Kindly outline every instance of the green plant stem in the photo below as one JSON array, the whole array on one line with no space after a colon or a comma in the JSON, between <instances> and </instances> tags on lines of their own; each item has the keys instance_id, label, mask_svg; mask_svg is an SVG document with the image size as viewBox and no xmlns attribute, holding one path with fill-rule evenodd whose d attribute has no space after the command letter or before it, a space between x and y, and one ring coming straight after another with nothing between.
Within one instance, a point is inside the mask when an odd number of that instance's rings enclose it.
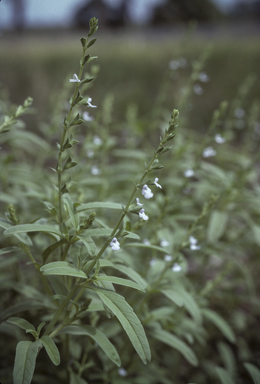
<instances>
[{"instance_id":1,"label":"green plant stem","mask_svg":"<svg viewBox=\"0 0 260 384\"><path fill-rule=\"evenodd\" d=\"M110 239L114 237L120 226L124 218L129 211L129 208L134 198L136 193L139 188L139 186L143 181L146 176L151 170L151 168L155 160L157 159L158 155L157 151L156 151L147 168L140 179L139 182L134 188L129 199L125 208L118 220L113 230L110 235L110 236L106 241L103 246L95 257L94 259L85 272L87 274L91 271L97 262L101 257L105 251L107 247L109 240Z\"/></svg>"},{"instance_id":2,"label":"green plant stem","mask_svg":"<svg viewBox=\"0 0 260 384\"><path fill-rule=\"evenodd\" d=\"M62 156L64 144L67 136L67 133L69 126L63 125L63 130L62 137L59 149L58 160L57 168L58 178L58 191L59 197L58 195L59 215L59 225L61 233L63 233L63 227L62 229L63 219L62 194L62 176L64 169L63 171L62 162ZM71 116L74 106L74 102L78 93L80 82L78 82L75 87L74 93L72 99L70 108L68 114L67 120L69 123ZM83 62L86 50L87 49L83 48L83 51L82 58L78 77L80 81L81 79L84 65L82 64ZM63 251L63 245L61 245L60 250L61 261L62 260L64 260ZM89 39L88 37L87 41L87 43Z\"/></svg>"},{"instance_id":3,"label":"green plant stem","mask_svg":"<svg viewBox=\"0 0 260 384\"><path fill-rule=\"evenodd\" d=\"M53 318L49 324L45 332L45 334L48 334L50 331L55 325L63 311L66 309L69 304L70 301L76 292L78 290L79 286L78 284L75 284L61 305L56 312Z\"/></svg>"}]
</instances>

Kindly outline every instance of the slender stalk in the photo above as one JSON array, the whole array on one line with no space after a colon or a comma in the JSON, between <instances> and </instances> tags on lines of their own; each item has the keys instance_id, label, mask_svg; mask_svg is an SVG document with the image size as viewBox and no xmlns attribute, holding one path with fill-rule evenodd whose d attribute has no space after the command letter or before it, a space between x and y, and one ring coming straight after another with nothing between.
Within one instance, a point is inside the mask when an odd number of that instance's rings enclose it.
<instances>
[{"instance_id":1,"label":"slender stalk","mask_svg":"<svg viewBox=\"0 0 260 384\"><path fill-rule=\"evenodd\" d=\"M45 334L48 334L50 331L55 325L63 311L65 311L71 299L74 295L79 287L76 283L69 293L56 312L53 318L49 324L45 332Z\"/></svg>"}]
</instances>

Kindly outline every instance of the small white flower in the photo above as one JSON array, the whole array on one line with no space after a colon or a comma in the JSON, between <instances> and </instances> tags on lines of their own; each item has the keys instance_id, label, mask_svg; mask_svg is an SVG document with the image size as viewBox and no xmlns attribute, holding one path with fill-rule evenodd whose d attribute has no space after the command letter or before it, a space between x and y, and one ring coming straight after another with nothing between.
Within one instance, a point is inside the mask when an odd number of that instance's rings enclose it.
<instances>
[{"instance_id":1,"label":"small white flower","mask_svg":"<svg viewBox=\"0 0 260 384\"><path fill-rule=\"evenodd\" d=\"M220 134L216 134L215 137L215 139L216 143L220 144L225 143L226 139L222 136Z\"/></svg>"},{"instance_id":2,"label":"small white flower","mask_svg":"<svg viewBox=\"0 0 260 384\"><path fill-rule=\"evenodd\" d=\"M156 186L157 187L161 189L162 189L162 186L156 182L160 181L159 180L158 178L155 178L154 183Z\"/></svg>"},{"instance_id":3,"label":"small white flower","mask_svg":"<svg viewBox=\"0 0 260 384\"><path fill-rule=\"evenodd\" d=\"M97 175L101 174L101 172L99 168L95 165L93 165L91 169L92 176L93 175Z\"/></svg>"},{"instance_id":4,"label":"small white flower","mask_svg":"<svg viewBox=\"0 0 260 384\"><path fill-rule=\"evenodd\" d=\"M113 251L121 250L120 249L120 244L116 238L114 237L110 244L111 247Z\"/></svg>"},{"instance_id":5,"label":"small white flower","mask_svg":"<svg viewBox=\"0 0 260 384\"><path fill-rule=\"evenodd\" d=\"M145 210L143 209L142 208L139 212L139 217L146 221L147 220L150 218L145 214Z\"/></svg>"},{"instance_id":6,"label":"small white flower","mask_svg":"<svg viewBox=\"0 0 260 384\"><path fill-rule=\"evenodd\" d=\"M127 371L123 368L119 368L118 370L118 374L123 377L127 376L128 375Z\"/></svg>"},{"instance_id":7,"label":"small white flower","mask_svg":"<svg viewBox=\"0 0 260 384\"><path fill-rule=\"evenodd\" d=\"M160 241L160 246L162 247L166 247L170 244L169 241L168 241L164 239Z\"/></svg>"},{"instance_id":8,"label":"small white flower","mask_svg":"<svg viewBox=\"0 0 260 384\"><path fill-rule=\"evenodd\" d=\"M204 72L200 72L199 76L199 80L202 82L208 82L209 80L209 76Z\"/></svg>"},{"instance_id":9,"label":"small white flower","mask_svg":"<svg viewBox=\"0 0 260 384\"><path fill-rule=\"evenodd\" d=\"M94 151L92 149L88 149L87 152L87 156L88 158L92 158L94 155Z\"/></svg>"},{"instance_id":10,"label":"small white flower","mask_svg":"<svg viewBox=\"0 0 260 384\"><path fill-rule=\"evenodd\" d=\"M100 146L103 142L103 141L99 136L95 135L93 138L93 143L98 146Z\"/></svg>"},{"instance_id":11,"label":"small white flower","mask_svg":"<svg viewBox=\"0 0 260 384\"><path fill-rule=\"evenodd\" d=\"M170 255L165 255L164 258L165 261L168 262L172 261L172 256Z\"/></svg>"},{"instance_id":12,"label":"small white flower","mask_svg":"<svg viewBox=\"0 0 260 384\"><path fill-rule=\"evenodd\" d=\"M143 196L147 199L149 199L153 197L153 194L150 188L145 184L142 189L142 192Z\"/></svg>"},{"instance_id":13,"label":"small white flower","mask_svg":"<svg viewBox=\"0 0 260 384\"><path fill-rule=\"evenodd\" d=\"M82 116L85 121L92 121L94 118L88 114L90 113L86 111L85 111Z\"/></svg>"},{"instance_id":14,"label":"small white flower","mask_svg":"<svg viewBox=\"0 0 260 384\"><path fill-rule=\"evenodd\" d=\"M199 84L195 84L193 88L193 90L195 94L200 96L201 95L203 94L203 90L201 86Z\"/></svg>"},{"instance_id":15,"label":"small white flower","mask_svg":"<svg viewBox=\"0 0 260 384\"><path fill-rule=\"evenodd\" d=\"M189 168L185 170L184 175L184 176L188 178L193 177L195 173L194 173L193 169Z\"/></svg>"},{"instance_id":16,"label":"small white flower","mask_svg":"<svg viewBox=\"0 0 260 384\"><path fill-rule=\"evenodd\" d=\"M156 259L154 258L153 258L149 261L149 265L152 266L156 263Z\"/></svg>"},{"instance_id":17,"label":"small white flower","mask_svg":"<svg viewBox=\"0 0 260 384\"><path fill-rule=\"evenodd\" d=\"M178 60L171 60L169 63L169 68L172 70L176 70L178 69L180 65Z\"/></svg>"},{"instance_id":18,"label":"small white flower","mask_svg":"<svg viewBox=\"0 0 260 384\"><path fill-rule=\"evenodd\" d=\"M204 149L203 153L203 157L208 158L206 157L211 157L216 155L216 151L211 147L208 147Z\"/></svg>"},{"instance_id":19,"label":"small white flower","mask_svg":"<svg viewBox=\"0 0 260 384\"><path fill-rule=\"evenodd\" d=\"M73 79L68 80L71 82L80 82L80 80L77 75L78 74L74 74L73 77Z\"/></svg>"},{"instance_id":20,"label":"small white flower","mask_svg":"<svg viewBox=\"0 0 260 384\"><path fill-rule=\"evenodd\" d=\"M190 245L190 249L193 250L199 250L201 247L197 245L198 240L192 236L190 236L189 239Z\"/></svg>"},{"instance_id":21,"label":"small white flower","mask_svg":"<svg viewBox=\"0 0 260 384\"><path fill-rule=\"evenodd\" d=\"M97 106L91 104L92 98L88 98L88 102L87 100L88 104L87 106L89 107L96 108Z\"/></svg>"},{"instance_id":22,"label":"small white flower","mask_svg":"<svg viewBox=\"0 0 260 384\"><path fill-rule=\"evenodd\" d=\"M237 108L234 112L235 117L239 119L243 118L245 116L245 112L244 109L240 108Z\"/></svg>"},{"instance_id":23,"label":"small white flower","mask_svg":"<svg viewBox=\"0 0 260 384\"><path fill-rule=\"evenodd\" d=\"M150 241L148 239L144 239L143 242L143 244L148 245L150 245Z\"/></svg>"},{"instance_id":24,"label":"small white flower","mask_svg":"<svg viewBox=\"0 0 260 384\"><path fill-rule=\"evenodd\" d=\"M138 206L142 206L144 205L139 202L139 198L136 198L136 203Z\"/></svg>"},{"instance_id":25,"label":"small white flower","mask_svg":"<svg viewBox=\"0 0 260 384\"><path fill-rule=\"evenodd\" d=\"M178 263L174 263L173 268L172 266L172 271L175 272L179 272L183 269L182 268Z\"/></svg>"}]
</instances>

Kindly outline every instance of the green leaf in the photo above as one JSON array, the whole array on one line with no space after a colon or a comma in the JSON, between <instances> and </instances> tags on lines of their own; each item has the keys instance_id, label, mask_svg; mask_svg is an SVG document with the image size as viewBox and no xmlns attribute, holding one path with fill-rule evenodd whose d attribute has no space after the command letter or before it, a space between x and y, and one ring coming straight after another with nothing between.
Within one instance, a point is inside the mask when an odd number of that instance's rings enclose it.
<instances>
[{"instance_id":1,"label":"green leaf","mask_svg":"<svg viewBox=\"0 0 260 384\"><path fill-rule=\"evenodd\" d=\"M235 335L233 331L229 325L220 315L213 311L208 309L202 309L202 313L204 317L213 323L222 333L230 342L235 343L236 338Z\"/></svg>"},{"instance_id":2,"label":"green leaf","mask_svg":"<svg viewBox=\"0 0 260 384\"><path fill-rule=\"evenodd\" d=\"M96 245L92 238L89 236L76 236L78 237L80 241L82 241L84 245L85 245L87 249L89 254L93 257L96 253Z\"/></svg>"},{"instance_id":3,"label":"green leaf","mask_svg":"<svg viewBox=\"0 0 260 384\"><path fill-rule=\"evenodd\" d=\"M228 373L225 369L220 367L216 367L216 371L220 379L222 384L235 384L235 383Z\"/></svg>"},{"instance_id":4,"label":"green leaf","mask_svg":"<svg viewBox=\"0 0 260 384\"><path fill-rule=\"evenodd\" d=\"M7 322L15 325L25 330L31 330L35 331L35 327L30 323L26 320L22 318L16 317L11 317L7 320L6 320Z\"/></svg>"},{"instance_id":5,"label":"green leaf","mask_svg":"<svg viewBox=\"0 0 260 384\"><path fill-rule=\"evenodd\" d=\"M17 314L21 312L27 311L33 309L39 309L46 308L46 305L45 307L44 303L31 299L30 300L26 300L22 302L16 304L7 309L6 310L1 312L0 317L0 324L3 320L4 321L10 317L11 316Z\"/></svg>"},{"instance_id":6,"label":"green leaf","mask_svg":"<svg viewBox=\"0 0 260 384\"><path fill-rule=\"evenodd\" d=\"M94 210L99 208L110 209L122 210L122 205L118 203L110 202L90 202L92 203L81 204L78 208L78 212L81 212L90 209L94 209Z\"/></svg>"},{"instance_id":7,"label":"green leaf","mask_svg":"<svg viewBox=\"0 0 260 384\"><path fill-rule=\"evenodd\" d=\"M78 213L76 208L77 204L73 203L73 202L69 194L67 194L67 193L63 195L65 205L66 205L73 227L77 230L79 226L79 220Z\"/></svg>"},{"instance_id":8,"label":"green leaf","mask_svg":"<svg viewBox=\"0 0 260 384\"><path fill-rule=\"evenodd\" d=\"M13 374L13 384L30 384L32 379L35 367L36 360L39 350L42 346L41 342L38 340L34 342L26 341L22 341L17 344L15 359L14 369Z\"/></svg>"},{"instance_id":9,"label":"green leaf","mask_svg":"<svg viewBox=\"0 0 260 384\"><path fill-rule=\"evenodd\" d=\"M260 246L260 226L255 224L256 223L252 223L251 226L253 232L254 238L255 243L259 246Z\"/></svg>"},{"instance_id":10,"label":"green leaf","mask_svg":"<svg viewBox=\"0 0 260 384\"><path fill-rule=\"evenodd\" d=\"M91 47L95 42L96 42L97 38L95 38L91 40L90 41L87 45L87 48Z\"/></svg>"},{"instance_id":11,"label":"green leaf","mask_svg":"<svg viewBox=\"0 0 260 384\"><path fill-rule=\"evenodd\" d=\"M42 258L44 263L45 263L50 254L55 250L62 245L68 241L64 238L52 244L48 247L46 248L42 254Z\"/></svg>"},{"instance_id":12,"label":"green leaf","mask_svg":"<svg viewBox=\"0 0 260 384\"><path fill-rule=\"evenodd\" d=\"M161 290L161 291L164 295L178 306L183 306L183 297L180 295L178 290L174 289L163 289L165 290Z\"/></svg>"},{"instance_id":13,"label":"green leaf","mask_svg":"<svg viewBox=\"0 0 260 384\"><path fill-rule=\"evenodd\" d=\"M133 346L143 362L145 364L151 360L151 354L149 344L145 332L141 323L139 319L134 312L132 308L125 300L126 299L117 293L103 290L94 289L100 298L103 302L114 314L117 317L128 336L133 345Z\"/></svg>"},{"instance_id":14,"label":"green leaf","mask_svg":"<svg viewBox=\"0 0 260 384\"><path fill-rule=\"evenodd\" d=\"M125 286L133 288L144 292L145 290L138 284L130 280L122 278L112 276L100 275L97 278L97 282L102 281L108 281L113 283L114 284L122 285Z\"/></svg>"},{"instance_id":15,"label":"green leaf","mask_svg":"<svg viewBox=\"0 0 260 384\"><path fill-rule=\"evenodd\" d=\"M28 246L32 246L33 244L31 240L27 234L22 234L12 233L10 234L14 234L15 237L24 244ZM17 227L18 226L13 226L12 224L5 220L1 218L0 219L0 227L1 227L7 230L3 232L6 235L10 233L5 233L10 229L11 232L12 230L12 229Z\"/></svg>"},{"instance_id":16,"label":"green leaf","mask_svg":"<svg viewBox=\"0 0 260 384\"><path fill-rule=\"evenodd\" d=\"M155 251L161 252L165 254L168 254L169 252L170 251L165 248L164 248L157 246L151 245L140 243L128 243L123 246L125 247L131 247L144 248L152 250L157 250Z\"/></svg>"},{"instance_id":17,"label":"green leaf","mask_svg":"<svg viewBox=\"0 0 260 384\"><path fill-rule=\"evenodd\" d=\"M248 363L244 363L244 365L247 370L251 376L254 382L254 384L260 384L260 371L257 367L252 364Z\"/></svg>"},{"instance_id":18,"label":"green leaf","mask_svg":"<svg viewBox=\"0 0 260 384\"><path fill-rule=\"evenodd\" d=\"M59 351L56 345L52 339L49 336L45 335L40 338L40 339L49 357L55 366L58 366L60 363L60 356Z\"/></svg>"},{"instance_id":19,"label":"green leaf","mask_svg":"<svg viewBox=\"0 0 260 384\"><path fill-rule=\"evenodd\" d=\"M63 334L63 333L67 334L76 335L86 335L92 338L102 349L111 360L113 362L119 367L121 365L121 361L117 351L116 350L114 346L109 340L103 332L102 332L98 329L94 327L86 325L71 325L63 328L58 334Z\"/></svg>"},{"instance_id":20,"label":"green leaf","mask_svg":"<svg viewBox=\"0 0 260 384\"><path fill-rule=\"evenodd\" d=\"M197 366L198 364L198 360L196 356L192 350L188 345L178 338L170 333L170 332L160 329L157 329L153 330L152 336L156 339L164 343L177 350L183 355L185 359L191 363L192 365Z\"/></svg>"},{"instance_id":21,"label":"green leaf","mask_svg":"<svg viewBox=\"0 0 260 384\"><path fill-rule=\"evenodd\" d=\"M117 270L126 275L139 284L140 288L141 286L143 290L147 287L147 283L136 271L129 267L127 267L121 264L115 264L108 260L102 259L99 260L100 264L101 269L102 268L107 267L111 267Z\"/></svg>"},{"instance_id":22,"label":"green leaf","mask_svg":"<svg viewBox=\"0 0 260 384\"><path fill-rule=\"evenodd\" d=\"M87 279L87 275L82 271L75 267L71 264L67 262L60 261L56 262L48 263L40 268L40 271L42 271L44 275L53 275L72 276Z\"/></svg>"},{"instance_id":23,"label":"green leaf","mask_svg":"<svg viewBox=\"0 0 260 384\"><path fill-rule=\"evenodd\" d=\"M58 235L61 236L61 232L55 227L50 225L32 224L21 224L23 225L11 226L13 227L7 229L4 233L6 235L14 235L16 236L17 234L31 232L42 232L53 233Z\"/></svg>"},{"instance_id":24,"label":"green leaf","mask_svg":"<svg viewBox=\"0 0 260 384\"><path fill-rule=\"evenodd\" d=\"M210 216L209 223L207 229L207 238L209 243L213 243L220 239L221 237L224 233L225 232L228 220L228 213L226 212L214 210L211 214Z\"/></svg>"}]
</instances>

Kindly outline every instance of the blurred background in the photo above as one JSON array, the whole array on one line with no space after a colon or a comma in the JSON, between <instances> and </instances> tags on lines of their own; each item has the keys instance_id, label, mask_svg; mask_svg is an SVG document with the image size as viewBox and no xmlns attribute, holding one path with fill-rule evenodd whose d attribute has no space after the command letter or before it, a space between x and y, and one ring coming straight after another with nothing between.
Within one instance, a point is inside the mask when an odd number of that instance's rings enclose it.
<instances>
[{"instance_id":1,"label":"blurred background","mask_svg":"<svg viewBox=\"0 0 260 384\"><path fill-rule=\"evenodd\" d=\"M169 63L183 57L186 64L175 69L170 68L171 72L167 74L173 83L174 93L165 102L168 108L178 107L178 91L185 83L192 69L192 60L196 59L210 43L215 45L205 67L210 82L204 85L205 89L197 94L197 107L204 110L205 121L198 122L202 126L208 122L213 111L221 100L234 98L239 85L248 74L258 74L260 59L260 0L73 0L47 0L43 1L27 0L0 0L0 7L0 81L3 87L8 89L12 103L21 103L28 96L33 97L40 120L50 114L54 99L72 75L78 71L78 63L81 53L80 37L87 35L89 19L94 16L99 19L98 41L89 53L98 56L94 70L98 77L90 94L97 103L101 103L107 93L114 94L116 109L116 117L123 119L128 103L137 105L140 115L149 113L154 96L157 92L169 69ZM256 83L253 97L259 97L258 79ZM198 113L193 117L198 120ZM195 103L192 111L196 111Z\"/></svg>"}]
</instances>

